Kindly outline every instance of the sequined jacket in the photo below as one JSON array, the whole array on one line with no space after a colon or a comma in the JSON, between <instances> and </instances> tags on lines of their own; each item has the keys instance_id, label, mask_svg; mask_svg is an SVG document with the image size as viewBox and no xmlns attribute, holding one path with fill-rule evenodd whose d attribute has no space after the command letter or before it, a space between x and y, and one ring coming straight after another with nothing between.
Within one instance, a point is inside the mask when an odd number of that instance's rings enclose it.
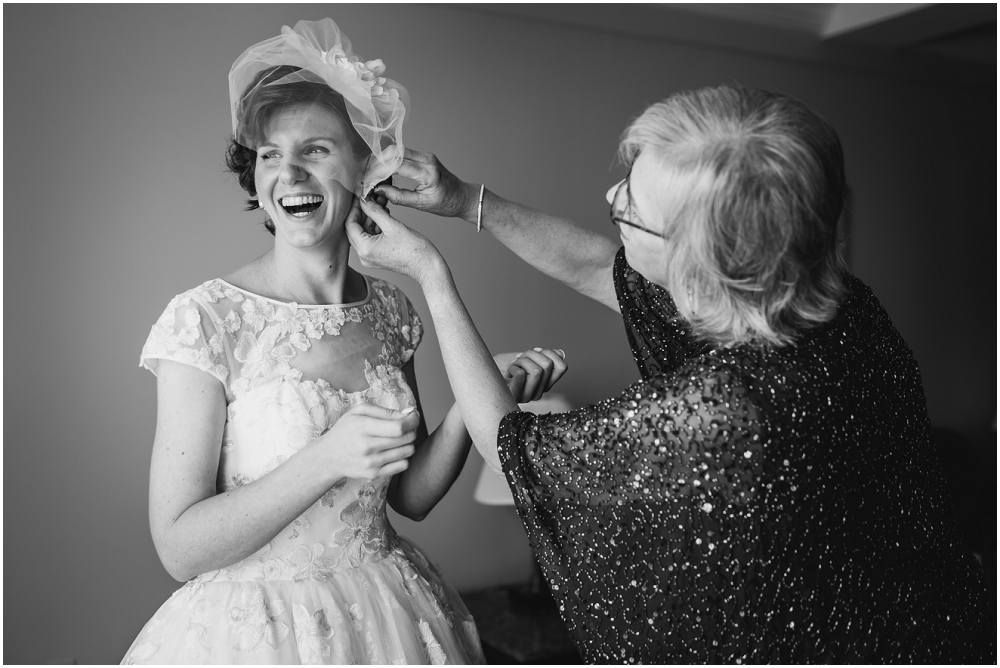
<instances>
[{"instance_id":1,"label":"sequined jacket","mask_svg":"<svg viewBox=\"0 0 1000 668\"><path fill-rule=\"evenodd\" d=\"M931 448L925 399L916 360L869 288L850 275L849 292L833 321L804 332L795 344L779 348L751 345L718 350L694 339L666 291L635 272L619 251L613 274L626 332L642 378L614 398L568 413L543 416L512 412L501 423L499 447L504 469L530 540L577 647L590 663L876 663L995 662L995 628L988 629L984 573L959 536L935 451Z\"/></svg>"}]
</instances>

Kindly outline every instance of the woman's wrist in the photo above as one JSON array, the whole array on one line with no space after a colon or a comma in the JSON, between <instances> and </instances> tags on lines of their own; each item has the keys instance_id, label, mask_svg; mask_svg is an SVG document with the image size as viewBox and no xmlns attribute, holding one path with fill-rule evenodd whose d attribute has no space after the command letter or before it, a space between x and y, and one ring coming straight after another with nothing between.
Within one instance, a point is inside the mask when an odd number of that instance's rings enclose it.
<instances>
[{"instance_id":1,"label":"woman's wrist","mask_svg":"<svg viewBox=\"0 0 1000 668\"><path fill-rule=\"evenodd\" d=\"M428 259L419 276L413 277L421 287L426 296L430 294L436 294L453 288L453 281L450 269L440 252L436 252Z\"/></svg>"},{"instance_id":2,"label":"woman's wrist","mask_svg":"<svg viewBox=\"0 0 1000 668\"><path fill-rule=\"evenodd\" d=\"M329 444L324 442L328 437L327 433L312 441L300 450L296 455L303 458L307 470L310 470L321 479L320 486L328 488L346 476L339 469L336 459L333 455L334 451Z\"/></svg>"},{"instance_id":3,"label":"woman's wrist","mask_svg":"<svg viewBox=\"0 0 1000 668\"><path fill-rule=\"evenodd\" d=\"M473 225L477 225L480 221L480 195L484 188L484 184L478 184L463 182L462 187L462 197L463 201L462 210L460 217Z\"/></svg>"}]
</instances>

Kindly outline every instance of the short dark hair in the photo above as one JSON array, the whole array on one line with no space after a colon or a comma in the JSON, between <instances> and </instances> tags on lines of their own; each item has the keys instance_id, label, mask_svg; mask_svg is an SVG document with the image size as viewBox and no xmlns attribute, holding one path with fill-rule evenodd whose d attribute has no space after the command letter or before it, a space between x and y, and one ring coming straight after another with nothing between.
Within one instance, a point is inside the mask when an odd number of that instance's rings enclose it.
<instances>
[{"instance_id":1,"label":"short dark hair","mask_svg":"<svg viewBox=\"0 0 1000 668\"><path fill-rule=\"evenodd\" d=\"M312 81L298 81L276 85L267 85L300 70L297 66L281 65L263 70L252 80L243 93L237 111L238 135L254 146L264 141L266 127L276 111L285 106L300 104L317 104L331 111L342 121L352 140L351 144L359 160L371 155L371 150L354 128L347 106L342 95L323 83ZM230 136L228 142L225 159L225 167L236 176L239 184L251 197L247 202L246 210L251 211L259 208L255 184L256 151L237 141L236 136ZM264 226L272 235L276 232L273 223L265 217Z\"/></svg>"},{"instance_id":2,"label":"short dark hair","mask_svg":"<svg viewBox=\"0 0 1000 668\"><path fill-rule=\"evenodd\" d=\"M792 342L801 330L832 319L846 290L844 279L845 266L839 247L837 228L847 194L843 152L834 128L808 105L791 97L766 91L722 86L680 93L650 107L626 129L619 152L628 165L643 151L654 155L662 170L661 187L669 210L660 212L664 219L667 286L681 314L697 334L724 346L753 341L782 345Z\"/></svg>"}]
</instances>

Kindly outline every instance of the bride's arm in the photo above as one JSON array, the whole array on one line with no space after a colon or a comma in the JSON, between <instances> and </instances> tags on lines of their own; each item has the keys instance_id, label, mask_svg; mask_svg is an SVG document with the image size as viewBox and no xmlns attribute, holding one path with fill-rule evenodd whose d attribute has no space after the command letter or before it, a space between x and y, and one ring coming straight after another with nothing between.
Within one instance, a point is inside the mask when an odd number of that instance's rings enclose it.
<instances>
[{"instance_id":1,"label":"bride's arm","mask_svg":"<svg viewBox=\"0 0 1000 668\"><path fill-rule=\"evenodd\" d=\"M415 521L423 520L450 488L461 472L467 457L472 442L457 407L453 405L439 426L429 435L421 412L415 454L410 457L408 470L394 476L386 498L394 511ZM418 412L421 407L411 360L402 369L417 401Z\"/></svg>"}]
</instances>

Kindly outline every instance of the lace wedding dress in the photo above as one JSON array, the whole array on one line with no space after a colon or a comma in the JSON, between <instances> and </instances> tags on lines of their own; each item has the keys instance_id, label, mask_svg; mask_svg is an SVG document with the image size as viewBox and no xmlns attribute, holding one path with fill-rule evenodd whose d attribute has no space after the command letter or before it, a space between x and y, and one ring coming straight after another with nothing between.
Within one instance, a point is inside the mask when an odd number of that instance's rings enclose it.
<instances>
[{"instance_id":1,"label":"lace wedding dress","mask_svg":"<svg viewBox=\"0 0 1000 668\"><path fill-rule=\"evenodd\" d=\"M122 663L337 663L476 663L484 661L475 625L460 598L413 543L397 535L385 516L388 477L374 480L343 479L255 554L233 565L203 574L186 583L152 616L128 651ZM367 278L368 296L363 302L339 306L306 306L275 301L246 292L222 280L212 280L173 299L152 330L141 355L141 363L155 373L161 359L193 365L215 377L225 386L228 407L216 488L222 493L262 477L327 430L351 407L364 401L395 410L416 405L402 371L421 339L421 323L405 296L394 285Z\"/></svg>"}]
</instances>

